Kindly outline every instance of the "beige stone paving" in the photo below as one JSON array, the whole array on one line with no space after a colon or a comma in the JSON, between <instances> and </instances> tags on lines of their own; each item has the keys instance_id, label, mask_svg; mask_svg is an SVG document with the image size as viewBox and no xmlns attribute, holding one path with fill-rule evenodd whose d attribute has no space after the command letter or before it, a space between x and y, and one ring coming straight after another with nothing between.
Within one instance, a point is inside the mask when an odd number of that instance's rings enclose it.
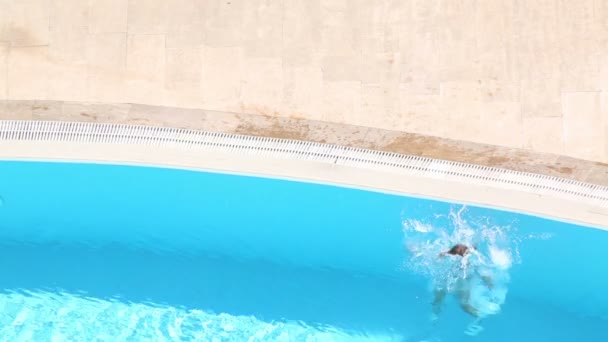
<instances>
[{"instance_id":1,"label":"beige stone paving","mask_svg":"<svg viewBox=\"0 0 608 342\"><path fill-rule=\"evenodd\" d=\"M454 1L432 0L171 0L0 0L0 99L14 100L130 103L271 116L279 121L296 118L348 124L558 155L608 163L608 3L604 0L464 0ZM126 118L130 120L166 120L160 114L144 118ZM4 119L17 114L6 113Z\"/></svg>"}]
</instances>

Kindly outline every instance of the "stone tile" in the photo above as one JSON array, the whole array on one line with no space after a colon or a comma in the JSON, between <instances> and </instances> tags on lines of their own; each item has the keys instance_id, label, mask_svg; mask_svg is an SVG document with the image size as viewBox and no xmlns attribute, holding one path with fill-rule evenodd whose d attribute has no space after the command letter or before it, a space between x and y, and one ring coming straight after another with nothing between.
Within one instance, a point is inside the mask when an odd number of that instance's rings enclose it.
<instances>
[{"instance_id":1,"label":"stone tile","mask_svg":"<svg viewBox=\"0 0 608 342\"><path fill-rule=\"evenodd\" d=\"M129 34L163 34L167 32L168 26L168 15L171 4L169 1L146 0L128 0L128 30Z\"/></svg>"},{"instance_id":2,"label":"stone tile","mask_svg":"<svg viewBox=\"0 0 608 342\"><path fill-rule=\"evenodd\" d=\"M168 105L177 106L193 106L198 107L202 106L201 82L202 72L202 48L168 48L166 51L166 75L165 79L166 101Z\"/></svg>"},{"instance_id":3,"label":"stone tile","mask_svg":"<svg viewBox=\"0 0 608 342\"><path fill-rule=\"evenodd\" d=\"M526 117L560 117L562 109L561 100L560 78L535 78L533 79L525 79L521 81L520 93L522 105L522 114Z\"/></svg>"},{"instance_id":4,"label":"stone tile","mask_svg":"<svg viewBox=\"0 0 608 342\"><path fill-rule=\"evenodd\" d=\"M320 0L284 0L283 20L282 24L283 34L283 62L285 66L302 66L311 65L317 56L318 45L321 40L321 14Z\"/></svg>"},{"instance_id":5,"label":"stone tile","mask_svg":"<svg viewBox=\"0 0 608 342\"><path fill-rule=\"evenodd\" d=\"M543 169L539 169L538 173L552 176L578 180L583 180L588 178L592 171L593 166L588 163L584 163L579 159L566 156L555 155L555 161L545 162ZM536 154L532 154L531 157L536 158Z\"/></svg>"},{"instance_id":6,"label":"stone tile","mask_svg":"<svg viewBox=\"0 0 608 342\"><path fill-rule=\"evenodd\" d=\"M397 89L401 80L401 56L399 52L387 52L385 53L377 53L371 56L363 55L360 59L358 74L361 76L359 78L362 83L373 84L385 84L389 83Z\"/></svg>"},{"instance_id":7,"label":"stone tile","mask_svg":"<svg viewBox=\"0 0 608 342\"><path fill-rule=\"evenodd\" d=\"M88 12L89 22L88 20L89 33L97 34L100 33L116 33L127 32L128 9L129 1L127 0L88 0Z\"/></svg>"},{"instance_id":8,"label":"stone tile","mask_svg":"<svg viewBox=\"0 0 608 342\"><path fill-rule=\"evenodd\" d=\"M79 63L86 63L87 57L87 41L88 35L86 27L76 27L68 29L56 28L50 30L49 58L52 63L62 63L66 64Z\"/></svg>"},{"instance_id":9,"label":"stone tile","mask_svg":"<svg viewBox=\"0 0 608 342\"><path fill-rule=\"evenodd\" d=\"M297 124L292 124L294 120L266 115L248 114L236 114L235 118L239 121L233 133L239 134L287 139L304 140L308 132L308 128Z\"/></svg>"},{"instance_id":10,"label":"stone tile","mask_svg":"<svg viewBox=\"0 0 608 342\"><path fill-rule=\"evenodd\" d=\"M62 108L62 103L57 101L41 101L37 100L35 101L29 101L31 107L33 120L53 120L56 118L61 116Z\"/></svg>"},{"instance_id":11,"label":"stone tile","mask_svg":"<svg viewBox=\"0 0 608 342\"><path fill-rule=\"evenodd\" d=\"M126 73L128 77L126 81L126 87L127 95L131 102L135 103L156 104L164 104L165 72L166 63L165 50L165 35L139 34L137 35L128 35L126 63Z\"/></svg>"},{"instance_id":12,"label":"stone tile","mask_svg":"<svg viewBox=\"0 0 608 342\"><path fill-rule=\"evenodd\" d=\"M242 122L241 115L236 113L229 112L225 112L211 111L207 110L205 113L203 126L201 129L206 131L215 132L237 133L242 127Z\"/></svg>"},{"instance_id":13,"label":"stone tile","mask_svg":"<svg viewBox=\"0 0 608 342\"><path fill-rule=\"evenodd\" d=\"M323 85L323 94L322 103L320 107L322 114L322 120L325 121L338 123L343 122L346 118L359 115L361 104L361 82L325 82ZM382 128L390 125L390 123L384 122L377 122Z\"/></svg>"},{"instance_id":14,"label":"stone tile","mask_svg":"<svg viewBox=\"0 0 608 342\"><path fill-rule=\"evenodd\" d=\"M448 102L466 103L471 102L481 102L482 97L481 88L481 82L477 81L453 81L451 82L442 82L440 86L440 91L441 101Z\"/></svg>"},{"instance_id":15,"label":"stone tile","mask_svg":"<svg viewBox=\"0 0 608 342\"><path fill-rule=\"evenodd\" d=\"M563 106L564 154L590 160L602 160L604 156L604 146L593 142L605 141L605 133L601 109L601 100L599 92L565 92L562 98Z\"/></svg>"},{"instance_id":16,"label":"stone tile","mask_svg":"<svg viewBox=\"0 0 608 342\"><path fill-rule=\"evenodd\" d=\"M158 66L163 66L161 60L164 60L165 39L165 35L159 34L129 34L127 37L127 61L128 71L136 78L154 77L148 73L154 71L163 70Z\"/></svg>"},{"instance_id":17,"label":"stone tile","mask_svg":"<svg viewBox=\"0 0 608 342\"><path fill-rule=\"evenodd\" d=\"M5 42L10 42L11 21L12 3L8 1L0 1L0 41Z\"/></svg>"},{"instance_id":18,"label":"stone tile","mask_svg":"<svg viewBox=\"0 0 608 342\"><path fill-rule=\"evenodd\" d=\"M360 53L360 38L357 34L358 30L358 3L354 2L350 2L348 6L342 6L341 2L337 7L332 1L322 0L320 13L321 21L321 42L319 51L322 55L337 56L354 56Z\"/></svg>"},{"instance_id":19,"label":"stone tile","mask_svg":"<svg viewBox=\"0 0 608 342\"><path fill-rule=\"evenodd\" d=\"M201 48L204 43L205 39L204 37L205 33L204 29L196 30L192 27L192 31L176 32L170 32L166 34L166 47L169 49L180 49Z\"/></svg>"},{"instance_id":20,"label":"stone tile","mask_svg":"<svg viewBox=\"0 0 608 342\"><path fill-rule=\"evenodd\" d=\"M104 34L87 35L87 42L86 46L87 50L87 60L90 66L103 68L110 72L113 67L118 71L122 71L124 67L126 59L127 41L127 35L123 33L106 33Z\"/></svg>"},{"instance_id":21,"label":"stone tile","mask_svg":"<svg viewBox=\"0 0 608 342\"><path fill-rule=\"evenodd\" d=\"M600 93L601 99L601 114L603 126L603 138L599 141L603 141L603 145L604 151L603 158L598 161L608 164L608 91Z\"/></svg>"},{"instance_id":22,"label":"stone tile","mask_svg":"<svg viewBox=\"0 0 608 342\"><path fill-rule=\"evenodd\" d=\"M560 117L523 117L523 130L524 148L540 152L562 154L564 147L563 135L562 118Z\"/></svg>"},{"instance_id":23,"label":"stone tile","mask_svg":"<svg viewBox=\"0 0 608 342\"><path fill-rule=\"evenodd\" d=\"M581 180L593 184L597 184L601 185L608 186L608 165L597 165L592 168L590 168L588 173L584 179Z\"/></svg>"},{"instance_id":24,"label":"stone tile","mask_svg":"<svg viewBox=\"0 0 608 342\"><path fill-rule=\"evenodd\" d=\"M69 121L97 122L108 123L127 123L130 117L129 112L132 105L128 104L96 103L76 102L64 102L62 105L62 111L61 116L62 120Z\"/></svg>"},{"instance_id":25,"label":"stone tile","mask_svg":"<svg viewBox=\"0 0 608 342\"><path fill-rule=\"evenodd\" d=\"M0 42L0 100L4 100L7 98L8 80L8 66L9 42Z\"/></svg>"},{"instance_id":26,"label":"stone tile","mask_svg":"<svg viewBox=\"0 0 608 342\"><path fill-rule=\"evenodd\" d=\"M476 21L471 19L471 14L476 12L475 6L476 0L466 0L455 2L449 1L441 2L440 7L442 12L440 36L441 42L438 49L435 53L439 54L439 75L440 79L446 81L469 80L477 80L480 76L479 60L477 57L477 26Z\"/></svg>"},{"instance_id":27,"label":"stone tile","mask_svg":"<svg viewBox=\"0 0 608 342\"><path fill-rule=\"evenodd\" d=\"M481 133L483 143L495 145L500 145L508 147L523 148L525 144L523 137L523 125L520 102L488 102L481 105Z\"/></svg>"},{"instance_id":28,"label":"stone tile","mask_svg":"<svg viewBox=\"0 0 608 342\"><path fill-rule=\"evenodd\" d=\"M203 2L204 26L205 26L204 39L204 44L209 47L234 47L241 46L243 39L243 32L245 29L243 25L245 2L244 0L233 0L229 1L221 0L209 0Z\"/></svg>"},{"instance_id":29,"label":"stone tile","mask_svg":"<svg viewBox=\"0 0 608 342\"><path fill-rule=\"evenodd\" d=\"M368 127L355 126L324 122L309 120L304 120L301 124L306 126L308 130L307 136L307 140L324 143L363 148L368 148L372 146L368 144L367 136L370 130Z\"/></svg>"},{"instance_id":30,"label":"stone tile","mask_svg":"<svg viewBox=\"0 0 608 342\"><path fill-rule=\"evenodd\" d=\"M565 0L558 0L557 4L559 23L559 31L560 46L562 91L599 91L599 77L598 73L599 67L599 41L597 37L601 20L596 20L596 9L595 0L582 0L574 2Z\"/></svg>"},{"instance_id":31,"label":"stone tile","mask_svg":"<svg viewBox=\"0 0 608 342\"><path fill-rule=\"evenodd\" d=\"M126 98L125 91L125 72L126 62L127 38L125 33L105 33L89 35L87 39L88 83L88 99L100 102L125 102Z\"/></svg>"},{"instance_id":32,"label":"stone tile","mask_svg":"<svg viewBox=\"0 0 608 342\"><path fill-rule=\"evenodd\" d=\"M4 101L0 102L0 118L7 120L59 120L61 112L61 102L51 101L29 100L20 100L16 101Z\"/></svg>"},{"instance_id":33,"label":"stone tile","mask_svg":"<svg viewBox=\"0 0 608 342\"><path fill-rule=\"evenodd\" d=\"M552 77L559 82L561 78L560 31L558 19L560 15L558 11L557 0L541 0L537 1L519 1L514 9L515 36L516 47L513 48L516 72L522 80L532 80L539 79L544 80L548 77Z\"/></svg>"},{"instance_id":34,"label":"stone tile","mask_svg":"<svg viewBox=\"0 0 608 342\"><path fill-rule=\"evenodd\" d=\"M241 102L242 106L240 111L246 113L258 113L268 115L279 115L283 108L282 104L283 92L283 73L282 64L280 59L254 59L250 58L243 61L241 89Z\"/></svg>"},{"instance_id":35,"label":"stone tile","mask_svg":"<svg viewBox=\"0 0 608 342\"><path fill-rule=\"evenodd\" d=\"M600 63L599 74L599 86L600 90L604 92L608 92L608 43L606 49L600 56L600 60L599 58ZM607 35L607 41L608 39L608 33Z\"/></svg>"},{"instance_id":36,"label":"stone tile","mask_svg":"<svg viewBox=\"0 0 608 342\"><path fill-rule=\"evenodd\" d=\"M356 117L352 116L351 120L352 124L360 126L372 126L377 125L378 119L385 120L390 114L387 110L387 99L385 95L385 90L381 85L375 84L361 84L361 108L359 113L360 115Z\"/></svg>"},{"instance_id":37,"label":"stone tile","mask_svg":"<svg viewBox=\"0 0 608 342\"><path fill-rule=\"evenodd\" d=\"M478 165L483 165L494 164L494 166L517 171L551 175L556 176L563 174L564 169L562 164L559 164L559 167L548 168L557 165L558 155L546 153L530 153L524 150L513 148L506 148L494 146L495 149L489 153L481 149L481 153L488 153L484 156L482 155L475 156L472 161L476 160ZM571 176L574 174L570 173L567 175Z\"/></svg>"},{"instance_id":38,"label":"stone tile","mask_svg":"<svg viewBox=\"0 0 608 342\"><path fill-rule=\"evenodd\" d=\"M476 142L481 143L486 143L486 138L482 133L484 128L481 121L482 106L482 102L472 102L464 103L454 99L448 100L441 99L440 110L443 120L434 123L440 136L451 139Z\"/></svg>"},{"instance_id":39,"label":"stone tile","mask_svg":"<svg viewBox=\"0 0 608 342\"><path fill-rule=\"evenodd\" d=\"M127 122L133 124L143 124L147 125L180 128L203 129L206 115L204 110L198 109L192 109L169 107L152 106L146 105L134 104L130 106Z\"/></svg>"},{"instance_id":40,"label":"stone tile","mask_svg":"<svg viewBox=\"0 0 608 342\"><path fill-rule=\"evenodd\" d=\"M566 48L562 50L561 90L570 92L585 91L598 91L601 89L600 68L599 56L595 46L586 46L582 45L578 47Z\"/></svg>"},{"instance_id":41,"label":"stone tile","mask_svg":"<svg viewBox=\"0 0 608 342\"><path fill-rule=\"evenodd\" d=\"M444 122L449 113L444 111L443 113L439 94L417 94L409 92L409 89L405 88L400 97L400 107L398 112L401 124L396 126L392 129L398 130L399 129L407 132L437 136L441 136L447 128L445 125L438 125L437 122ZM401 88L405 87L402 83Z\"/></svg>"},{"instance_id":42,"label":"stone tile","mask_svg":"<svg viewBox=\"0 0 608 342\"><path fill-rule=\"evenodd\" d=\"M197 31L202 31L204 28L204 7L206 0L171 0L168 4L166 11L163 15L166 17L167 33L185 33Z\"/></svg>"},{"instance_id":43,"label":"stone tile","mask_svg":"<svg viewBox=\"0 0 608 342\"><path fill-rule=\"evenodd\" d=\"M323 9L327 11L344 11L348 10L350 2L346 0L321 0L320 2Z\"/></svg>"},{"instance_id":44,"label":"stone tile","mask_svg":"<svg viewBox=\"0 0 608 342\"><path fill-rule=\"evenodd\" d=\"M419 68L410 64L404 64L400 65L401 75L400 89L405 90L409 95L438 95L440 91L440 86L441 82L439 80L438 73L434 71L430 71L429 74L425 73L426 67Z\"/></svg>"},{"instance_id":45,"label":"stone tile","mask_svg":"<svg viewBox=\"0 0 608 342\"><path fill-rule=\"evenodd\" d=\"M204 7L205 1L201 0L180 0L171 3L167 17L167 25L166 44L167 48L200 48L205 41L205 18Z\"/></svg>"},{"instance_id":46,"label":"stone tile","mask_svg":"<svg viewBox=\"0 0 608 342\"><path fill-rule=\"evenodd\" d=\"M383 121L392 123L396 127L401 128L402 121L399 114L400 108L400 103L398 98L399 94L399 90L398 86L384 81L382 84L361 84L361 108L358 115L353 115L349 122L358 126L377 125L377 121Z\"/></svg>"},{"instance_id":47,"label":"stone tile","mask_svg":"<svg viewBox=\"0 0 608 342\"><path fill-rule=\"evenodd\" d=\"M206 0L176 0L170 2L166 16L167 16L166 45L169 48L190 48L201 47L204 42L205 26L205 19L204 8Z\"/></svg>"},{"instance_id":48,"label":"stone tile","mask_svg":"<svg viewBox=\"0 0 608 342\"><path fill-rule=\"evenodd\" d=\"M322 116L322 110L319 99L323 98L322 73L321 68L317 66L288 66L284 68L284 87L283 91L284 101L284 105L289 115L295 116L299 118L305 118L313 120L321 120Z\"/></svg>"},{"instance_id":49,"label":"stone tile","mask_svg":"<svg viewBox=\"0 0 608 342\"><path fill-rule=\"evenodd\" d=\"M12 47L23 47L49 45L49 27L50 9L48 0L29 0L27 1L14 1L11 5L11 20L7 30L5 39L10 40Z\"/></svg>"},{"instance_id":50,"label":"stone tile","mask_svg":"<svg viewBox=\"0 0 608 342\"><path fill-rule=\"evenodd\" d=\"M70 30L74 28L87 28L89 20L88 18L89 4L87 0L57 0L53 1L50 1L50 29L55 31L62 30Z\"/></svg>"},{"instance_id":51,"label":"stone tile","mask_svg":"<svg viewBox=\"0 0 608 342\"><path fill-rule=\"evenodd\" d=\"M367 142L371 145L370 148L376 150L442 159L454 161L464 161L468 158L478 155L465 147L458 145L456 141L446 139L390 130L382 130L370 129L365 138Z\"/></svg>"},{"instance_id":52,"label":"stone tile","mask_svg":"<svg viewBox=\"0 0 608 342\"><path fill-rule=\"evenodd\" d=\"M410 9L408 2L402 1L387 1L380 3L368 1L359 1L357 4L359 32L361 36L360 40L361 52L363 55L388 54L394 54L400 51L400 47L401 31L405 28L400 25L404 17Z\"/></svg>"},{"instance_id":53,"label":"stone tile","mask_svg":"<svg viewBox=\"0 0 608 342\"><path fill-rule=\"evenodd\" d=\"M219 110L234 111L239 109L235 103L235 99L240 99L241 95L241 78L244 68L242 63L241 48L221 48L203 47L203 60L201 84L204 108L212 110Z\"/></svg>"},{"instance_id":54,"label":"stone tile","mask_svg":"<svg viewBox=\"0 0 608 342\"><path fill-rule=\"evenodd\" d=\"M8 91L7 98L17 100L43 100L47 98L48 92L48 47L42 46L40 47L14 47L10 49L8 61Z\"/></svg>"},{"instance_id":55,"label":"stone tile","mask_svg":"<svg viewBox=\"0 0 608 342\"><path fill-rule=\"evenodd\" d=\"M75 101L86 101L88 98L88 65L84 62L78 62L76 63L54 63L49 65L48 73L49 83L48 94L47 98L50 100Z\"/></svg>"},{"instance_id":56,"label":"stone tile","mask_svg":"<svg viewBox=\"0 0 608 342\"><path fill-rule=\"evenodd\" d=\"M409 93L424 94L438 94L440 81L440 56L438 52L441 42L441 29L442 17L440 9L441 0L412 0L410 4L410 10L406 12L401 25L400 35L401 73L402 89L408 89Z\"/></svg>"},{"instance_id":57,"label":"stone tile","mask_svg":"<svg viewBox=\"0 0 608 342\"><path fill-rule=\"evenodd\" d=\"M283 1L251 0L243 1L244 8L243 27L256 29L245 29L242 31L243 37L243 47L245 56L255 58L281 58L283 45Z\"/></svg>"},{"instance_id":58,"label":"stone tile","mask_svg":"<svg viewBox=\"0 0 608 342\"><path fill-rule=\"evenodd\" d=\"M601 20L594 20L598 9L596 0L581 0L576 2L572 2L567 0L557 0L551 3L556 5L558 15L559 33L563 39L569 42L581 39L588 39L593 37L593 35L599 33Z\"/></svg>"},{"instance_id":59,"label":"stone tile","mask_svg":"<svg viewBox=\"0 0 608 342\"><path fill-rule=\"evenodd\" d=\"M29 104L26 106L20 103L22 101L12 101L2 100L0 103L0 119L5 120L31 120L33 116L32 113L32 109ZM26 102L31 102L30 100Z\"/></svg>"},{"instance_id":60,"label":"stone tile","mask_svg":"<svg viewBox=\"0 0 608 342\"><path fill-rule=\"evenodd\" d=\"M354 146L361 147L361 144L365 144L365 137L368 131L368 128L324 122L281 117L276 117L256 115L223 113L213 113L207 112L206 125L213 131L225 131L223 126L229 126L228 131L233 133L260 136L316 142L332 144L339 144L343 146Z\"/></svg>"},{"instance_id":61,"label":"stone tile","mask_svg":"<svg viewBox=\"0 0 608 342\"><path fill-rule=\"evenodd\" d=\"M604 20L597 20L596 23L598 26L598 37L599 37L603 47L608 47L604 44L608 42L608 21ZM604 1L600 0L596 0L595 3L596 18L606 18L608 15L608 3Z\"/></svg>"},{"instance_id":62,"label":"stone tile","mask_svg":"<svg viewBox=\"0 0 608 342\"><path fill-rule=\"evenodd\" d=\"M171 48L166 50L167 65L166 85L168 90L173 90L177 92L194 92L199 95L201 82L202 68L202 48Z\"/></svg>"},{"instance_id":63,"label":"stone tile","mask_svg":"<svg viewBox=\"0 0 608 342\"><path fill-rule=\"evenodd\" d=\"M205 130L219 132L227 132L237 134L299 140L317 141L316 138L323 139L325 135L316 130L331 124L313 121L253 114L244 114L206 111L206 115ZM315 136L315 132L320 133Z\"/></svg>"},{"instance_id":64,"label":"stone tile","mask_svg":"<svg viewBox=\"0 0 608 342\"><path fill-rule=\"evenodd\" d=\"M322 61L323 80L327 82L354 81L360 80L359 71L360 60L358 56L325 56Z\"/></svg>"},{"instance_id":65,"label":"stone tile","mask_svg":"<svg viewBox=\"0 0 608 342\"><path fill-rule=\"evenodd\" d=\"M490 85L493 89L509 88L519 80L519 75L514 65L516 47L514 39L516 36L517 27L514 20L515 4L511 1L481 1L476 4L475 22L476 22L477 47L476 48L477 54L476 58L479 62L479 66L480 78L485 85ZM516 100L513 98L500 98L499 101L511 101ZM495 92L495 94L500 94L500 92Z\"/></svg>"},{"instance_id":66,"label":"stone tile","mask_svg":"<svg viewBox=\"0 0 608 342\"><path fill-rule=\"evenodd\" d=\"M516 102L520 100L520 82L510 82L500 81L496 79L483 79L480 84L481 96L482 101L487 102Z\"/></svg>"}]
</instances>

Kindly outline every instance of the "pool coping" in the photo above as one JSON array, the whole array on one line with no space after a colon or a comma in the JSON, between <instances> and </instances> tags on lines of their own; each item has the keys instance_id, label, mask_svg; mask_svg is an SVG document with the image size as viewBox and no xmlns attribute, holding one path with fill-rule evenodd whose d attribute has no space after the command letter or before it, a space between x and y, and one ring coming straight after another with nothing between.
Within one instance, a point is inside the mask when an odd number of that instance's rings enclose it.
<instances>
[{"instance_id":1,"label":"pool coping","mask_svg":"<svg viewBox=\"0 0 608 342\"><path fill-rule=\"evenodd\" d=\"M284 178L340 185L517 211L608 229L608 187L569 179L512 170L389 152L304 141L212 132L189 129L106 123L23 120L0 120L0 159L82 161L153 165Z\"/></svg>"},{"instance_id":2,"label":"pool coping","mask_svg":"<svg viewBox=\"0 0 608 342\"><path fill-rule=\"evenodd\" d=\"M471 141L457 140L422 134L333 122L320 121L293 115L286 117L265 108L252 108L250 113L235 112L129 103L107 103L41 100L0 100L0 119L11 120L46 120L70 122L88 122L143 125L150 126L188 129L315 142L425 157L540 174L608 186L608 164L596 161L584 160L562 155L538 152L531 148L523 149L526 142L514 138L512 143L520 147L511 147L491 145Z\"/></svg>"}]
</instances>

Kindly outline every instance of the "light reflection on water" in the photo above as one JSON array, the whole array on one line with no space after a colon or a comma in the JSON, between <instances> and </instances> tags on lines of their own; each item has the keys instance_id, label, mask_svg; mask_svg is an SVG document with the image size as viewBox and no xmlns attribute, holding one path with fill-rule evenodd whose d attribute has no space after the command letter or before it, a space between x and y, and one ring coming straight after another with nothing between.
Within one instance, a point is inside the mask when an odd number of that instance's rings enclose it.
<instances>
[{"instance_id":1,"label":"light reflection on water","mask_svg":"<svg viewBox=\"0 0 608 342\"><path fill-rule=\"evenodd\" d=\"M11 245L0 246L0 266L2 270L0 304L3 308L0 323L5 340L38 334L36 340L44 340L43 336L65 335L77 340L87 340L101 333L102 340L145 339L147 335L171 339L208 341L212 337L231 340L276 340L303 341L312 339L349 340L356 337L362 340L392 341L409 326L403 323L414 308L402 311L402 303L411 301L406 290L408 284L392 279L384 279L326 269L301 269L264 262L242 261L221 257L149 253L144 250L125 249L120 246L102 249L65 245Z\"/></svg>"}]
</instances>

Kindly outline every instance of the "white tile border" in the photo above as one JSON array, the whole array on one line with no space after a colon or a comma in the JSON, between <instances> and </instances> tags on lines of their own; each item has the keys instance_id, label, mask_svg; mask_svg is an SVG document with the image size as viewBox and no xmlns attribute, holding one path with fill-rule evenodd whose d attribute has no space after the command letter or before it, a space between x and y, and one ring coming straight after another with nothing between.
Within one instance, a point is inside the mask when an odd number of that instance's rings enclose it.
<instances>
[{"instance_id":1,"label":"white tile border","mask_svg":"<svg viewBox=\"0 0 608 342\"><path fill-rule=\"evenodd\" d=\"M46 121L21 121L5 120L0 122L0 146L9 142L36 142L82 144L89 146L104 145L140 146L203 153L209 153L272 160L292 161L296 163L308 162L359 169L422 179L441 181L452 184L459 183L474 185L476 189L491 188L522 192L527 194L564 200L599 209L603 213L608 206L608 187L548 176L502 169L401 154L310 142L171 128L118 124ZM403 186L395 184L395 192Z\"/></svg>"}]
</instances>

